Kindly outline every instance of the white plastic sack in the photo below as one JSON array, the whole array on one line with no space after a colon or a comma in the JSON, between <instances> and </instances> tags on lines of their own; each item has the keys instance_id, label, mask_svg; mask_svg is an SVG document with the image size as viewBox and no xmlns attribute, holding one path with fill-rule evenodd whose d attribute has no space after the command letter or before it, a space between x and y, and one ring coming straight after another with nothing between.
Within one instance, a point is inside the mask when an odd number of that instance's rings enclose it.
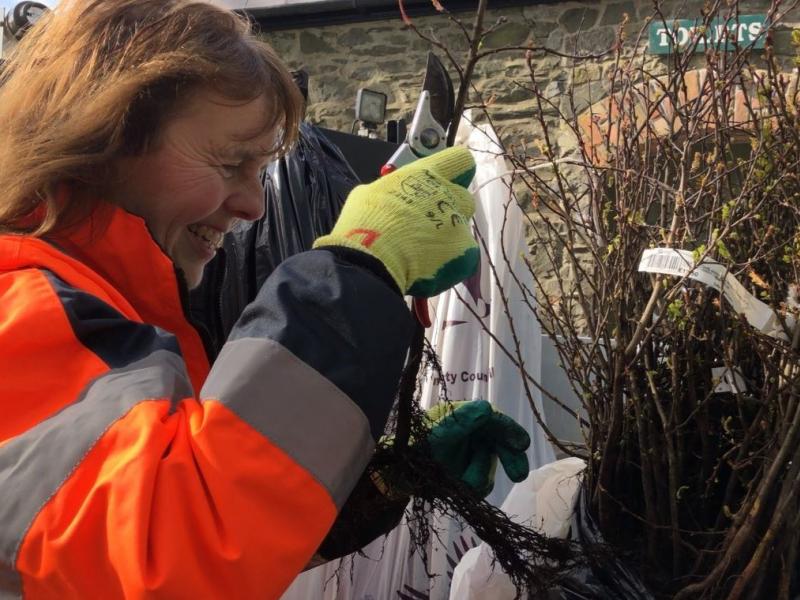
<instances>
[{"instance_id":1,"label":"white plastic sack","mask_svg":"<svg viewBox=\"0 0 800 600\"><path fill-rule=\"evenodd\" d=\"M516 522L527 525L545 535L557 538L567 538L570 520L574 510L585 462L577 458L567 458L533 470L526 480L514 486L501 508ZM482 543L465 554L454 571L449 600L513 600L516 596L516 590L507 574L496 564L492 564L493 556L490 548Z\"/></svg>"}]
</instances>

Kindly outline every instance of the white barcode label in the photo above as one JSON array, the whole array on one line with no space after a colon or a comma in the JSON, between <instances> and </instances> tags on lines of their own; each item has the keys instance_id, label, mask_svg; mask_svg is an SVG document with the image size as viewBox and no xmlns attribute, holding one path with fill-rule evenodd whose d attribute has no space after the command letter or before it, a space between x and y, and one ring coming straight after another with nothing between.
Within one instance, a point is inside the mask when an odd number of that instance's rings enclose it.
<instances>
[{"instance_id":1,"label":"white barcode label","mask_svg":"<svg viewBox=\"0 0 800 600\"><path fill-rule=\"evenodd\" d=\"M787 339L778 317L770 307L748 292L744 286L732 275L728 273L724 265L709 259L703 260L699 265L695 265L693 253L689 251L665 248L645 249L639 265L638 271L686 277L715 289L721 293L736 312L743 314L748 322L758 330L773 337ZM794 319L787 315L786 322L791 329L794 325Z\"/></svg>"},{"instance_id":2,"label":"white barcode label","mask_svg":"<svg viewBox=\"0 0 800 600\"><path fill-rule=\"evenodd\" d=\"M674 275L684 277L693 269L694 261L691 252L666 249L649 249L644 252L639 268L639 272L649 272Z\"/></svg>"}]
</instances>

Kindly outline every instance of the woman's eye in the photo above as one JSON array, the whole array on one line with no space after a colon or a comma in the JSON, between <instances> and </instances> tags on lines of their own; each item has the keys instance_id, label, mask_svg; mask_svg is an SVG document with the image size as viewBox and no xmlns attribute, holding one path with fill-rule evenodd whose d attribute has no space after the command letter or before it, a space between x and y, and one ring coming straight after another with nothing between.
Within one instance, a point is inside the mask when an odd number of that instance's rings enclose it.
<instances>
[{"instance_id":1,"label":"woman's eye","mask_svg":"<svg viewBox=\"0 0 800 600\"><path fill-rule=\"evenodd\" d=\"M229 179L235 177L239 168L239 165L233 164L221 164L219 168L224 178Z\"/></svg>"}]
</instances>

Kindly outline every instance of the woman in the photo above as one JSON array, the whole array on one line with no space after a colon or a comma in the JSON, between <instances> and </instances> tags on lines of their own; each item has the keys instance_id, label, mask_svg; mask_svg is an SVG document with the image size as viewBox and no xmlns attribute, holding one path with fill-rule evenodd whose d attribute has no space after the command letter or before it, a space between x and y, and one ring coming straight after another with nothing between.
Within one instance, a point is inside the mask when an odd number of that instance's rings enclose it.
<instances>
[{"instance_id":1,"label":"woman","mask_svg":"<svg viewBox=\"0 0 800 600\"><path fill-rule=\"evenodd\" d=\"M49 598L184 597L277 597L311 558L365 466L389 412L412 327L402 292L433 294L473 272L477 251L467 226L473 203L466 190L474 167L466 150L443 153L353 192L333 233L317 242L317 249L295 256L277 268L238 322L214 365L209 365L200 335L184 315L186 290L197 284L224 236L238 220L256 220L263 210L259 171L295 141L301 100L288 72L238 16L208 4L186 0L65 0L30 31L4 68L0 100L0 376L4 386L0 427L0 587L3 597Z\"/></svg>"}]
</instances>

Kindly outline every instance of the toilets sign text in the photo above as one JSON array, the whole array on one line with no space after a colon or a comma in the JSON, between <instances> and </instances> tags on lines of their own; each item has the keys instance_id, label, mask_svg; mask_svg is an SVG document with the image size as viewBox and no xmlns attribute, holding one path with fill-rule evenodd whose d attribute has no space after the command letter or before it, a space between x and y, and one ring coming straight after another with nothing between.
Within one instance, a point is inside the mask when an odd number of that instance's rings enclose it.
<instances>
[{"instance_id":1,"label":"toilets sign text","mask_svg":"<svg viewBox=\"0 0 800 600\"><path fill-rule=\"evenodd\" d=\"M669 20L651 23L649 34L649 53L654 54L667 54L679 50L684 51L691 49L695 52L704 52L708 47L723 51L728 51L749 46L755 49L764 49L767 26L765 15L751 15L749 16L740 16L736 19L716 19L706 26L701 19L691 20Z\"/></svg>"}]
</instances>

